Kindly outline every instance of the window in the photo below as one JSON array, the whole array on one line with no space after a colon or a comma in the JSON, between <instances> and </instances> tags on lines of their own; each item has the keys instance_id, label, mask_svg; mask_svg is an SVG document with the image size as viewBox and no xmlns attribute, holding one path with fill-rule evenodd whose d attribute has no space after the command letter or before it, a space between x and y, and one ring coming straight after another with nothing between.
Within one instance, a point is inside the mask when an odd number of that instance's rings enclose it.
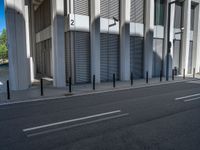
<instances>
[{"instance_id":1,"label":"window","mask_svg":"<svg viewBox=\"0 0 200 150\"><path fill-rule=\"evenodd\" d=\"M193 32L194 28L194 24L195 10L195 5L192 5L191 10L191 29Z\"/></svg>"},{"instance_id":2,"label":"window","mask_svg":"<svg viewBox=\"0 0 200 150\"><path fill-rule=\"evenodd\" d=\"M157 25L162 25L163 27L164 23L164 0L155 0L155 4L154 19L154 24Z\"/></svg>"}]
</instances>

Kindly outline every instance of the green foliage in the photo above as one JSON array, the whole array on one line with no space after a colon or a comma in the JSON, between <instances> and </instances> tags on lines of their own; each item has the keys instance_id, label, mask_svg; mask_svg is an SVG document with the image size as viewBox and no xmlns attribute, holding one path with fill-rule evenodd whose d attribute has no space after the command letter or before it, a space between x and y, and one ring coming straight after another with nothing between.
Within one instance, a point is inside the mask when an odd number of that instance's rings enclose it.
<instances>
[{"instance_id":1,"label":"green foliage","mask_svg":"<svg viewBox=\"0 0 200 150\"><path fill-rule=\"evenodd\" d=\"M7 41L6 29L3 29L3 30L0 36L0 45L6 45Z\"/></svg>"},{"instance_id":2,"label":"green foliage","mask_svg":"<svg viewBox=\"0 0 200 150\"><path fill-rule=\"evenodd\" d=\"M7 39L6 30L5 28L0 35L0 59L7 59L8 57L7 53L8 53L7 43Z\"/></svg>"}]
</instances>

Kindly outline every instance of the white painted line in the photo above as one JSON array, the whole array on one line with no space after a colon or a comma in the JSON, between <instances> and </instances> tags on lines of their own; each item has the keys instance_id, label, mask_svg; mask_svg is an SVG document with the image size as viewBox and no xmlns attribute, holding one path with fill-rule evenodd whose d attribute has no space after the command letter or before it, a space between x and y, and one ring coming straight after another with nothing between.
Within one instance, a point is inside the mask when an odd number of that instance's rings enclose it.
<instances>
[{"instance_id":1,"label":"white painted line","mask_svg":"<svg viewBox=\"0 0 200 150\"><path fill-rule=\"evenodd\" d=\"M23 128L23 132L27 132L40 129L46 128L59 125L65 124L73 122L80 121L93 118L104 116L112 114L120 113L122 111L120 110L115 110L117 111L113 111L99 114L88 116L75 119L68 120L54 123L43 125L30 128L24 129Z\"/></svg>"},{"instance_id":2,"label":"white painted line","mask_svg":"<svg viewBox=\"0 0 200 150\"><path fill-rule=\"evenodd\" d=\"M110 120L124 117L130 115L127 113L123 114L122 114L109 117L104 118L91 121L81 123L65 127L58 128L44 131L39 132L30 134L27 134L27 137L32 137L42 135L51 133L60 131L69 129L79 127L86 125L94 124L95 123L99 123L101 122Z\"/></svg>"},{"instance_id":3,"label":"white painted line","mask_svg":"<svg viewBox=\"0 0 200 150\"><path fill-rule=\"evenodd\" d=\"M177 98L174 100L181 100L193 97L198 96L200 96L200 93L196 94L195 94L182 97Z\"/></svg>"},{"instance_id":4,"label":"white painted line","mask_svg":"<svg viewBox=\"0 0 200 150\"><path fill-rule=\"evenodd\" d=\"M200 98L200 97L196 97L196 98L184 100L184 102L188 102L196 100L199 100Z\"/></svg>"}]
</instances>

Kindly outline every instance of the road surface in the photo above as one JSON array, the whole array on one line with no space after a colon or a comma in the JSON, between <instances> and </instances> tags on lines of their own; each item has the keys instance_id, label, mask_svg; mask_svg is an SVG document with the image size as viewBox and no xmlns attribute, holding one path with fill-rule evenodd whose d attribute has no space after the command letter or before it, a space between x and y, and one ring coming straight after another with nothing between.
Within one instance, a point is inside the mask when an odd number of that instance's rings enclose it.
<instances>
[{"instance_id":1,"label":"road surface","mask_svg":"<svg viewBox=\"0 0 200 150\"><path fill-rule=\"evenodd\" d=\"M172 84L113 92L85 96L51 100L0 106L0 150L200 150L200 81L194 82L176 83Z\"/></svg>"}]
</instances>

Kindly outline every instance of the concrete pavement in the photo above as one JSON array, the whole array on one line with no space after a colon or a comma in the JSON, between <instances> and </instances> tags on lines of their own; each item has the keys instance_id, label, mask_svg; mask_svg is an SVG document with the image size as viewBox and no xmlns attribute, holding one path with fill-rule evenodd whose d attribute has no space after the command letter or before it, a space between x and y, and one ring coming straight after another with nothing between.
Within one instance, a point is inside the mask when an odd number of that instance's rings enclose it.
<instances>
[{"instance_id":1,"label":"concrete pavement","mask_svg":"<svg viewBox=\"0 0 200 150\"><path fill-rule=\"evenodd\" d=\"M96 84L96 88L94 91L91 84L73 85L72 88L72 93L69 93L69 88L67 85L66 88L56 88L52 87L52 81L48 79L44 79L44 96L40 96L40 88L39 81L27 90L19 91L11 91L11 99L7 101L7 94L5 93L0 93L0 105L7 104L17 103L21 102L25 102L43 100L47 100L51 99L67 97L72 96L76 96L92 94L99 93L114 91L118 91L123 90L132 89L145 87L154 86L165 84L170 84L178 82L185 82L199 79L198 76L194 79L190 76L186 76L188 77L184 80L183 81L183 77L176 77L174 81L171 79L167 82L163 76L163 79L161 83L159 78L155 78L149 79L149 83L147 85L145 79L135 80L134 79L133 86L131 86L131 81L125 82L116 82L116 86L117 87L113 88L113 82L107 83Z\"/></svg>"},{"instance_id":2,"label":"concrete pavement","mask_svg":"<svg viewBox=\"0 0 200 150\"><path fill-rule=\"evenodd\" d=\"M24 150L39 150L81 150L109 150L113 149L118 150L190 150L196 150L200 149L200 129L199 131L200 121L199 117L200 109L200 86L199 81L189 81L191 82L168 84L157 86L134 89L112 92L83 96L72 97L52 100L17 104L13 105L0 106L0 116L1 120L0 125L0 144L1 150Z\"/></svg>"}]
</instances>

